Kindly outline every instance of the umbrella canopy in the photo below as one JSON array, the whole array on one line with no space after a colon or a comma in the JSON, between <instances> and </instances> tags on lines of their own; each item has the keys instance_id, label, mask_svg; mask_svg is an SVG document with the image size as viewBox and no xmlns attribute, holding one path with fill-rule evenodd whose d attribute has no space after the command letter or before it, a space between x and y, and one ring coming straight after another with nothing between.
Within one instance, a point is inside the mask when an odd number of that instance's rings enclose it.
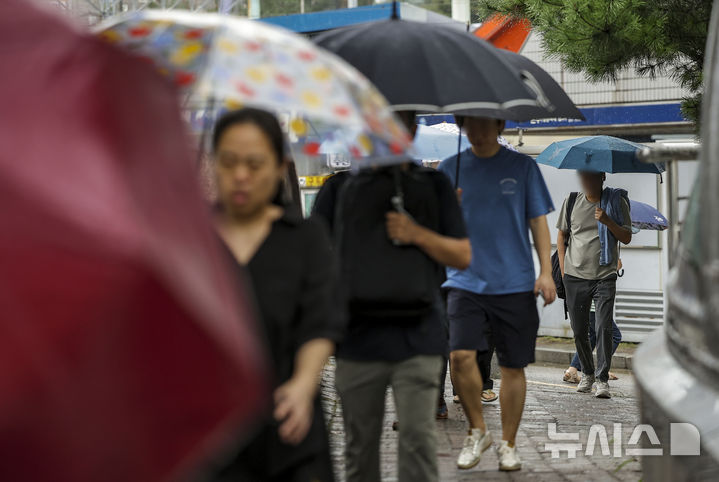
<instances>
[{"instance_id":1,"label":"umbrella canopy","mask_svg":"<svg viewBox=\"0 0 719 482\"><path fill-rule=\"evenodd\" d=\"M150 10L123 15L110 19L99 27L101 37L114 44L122 46L152 61L160 71L171 77L188 97L187 105L191 108L210 112L209 119L226 109L250 105L283 115L292 140L298 143L304 155L318 155L320 146L315 137L331 138L344 152L337 152L356 159L371 158L376 162L401 156L410 145L409 135L376 89L350 65L320 49L299 35L264 23L223 15L192 12L160 11Z\"/></svg>"},{"instance_id":2,"label":"umbrella canopy","mask_svg":"<svg viewBox=\"0 0 719 482\"><path fill-rule=\"evenodd\" d=\"M149 67L90 36L79 33L27 0L0 1L0 65L4 65L0 123L0 307L0 481L54 480L59 482L192 480L196 467L230 440L235 443L238 431L257 414L267 394L264 365L243 291L227 272L200 193L173 89Z\"/></svg>"},{"instance_id":3,"label":"umbrella canopy","mask_svg":"<svg viewBox=\"0 0 719 482\"><path fill-rule=\"evenodd\" d=\"M637 232L640 230L664 230L668 228L668 222L665 216L660 213L657 209L648 204L637 201L630 200L630 209L633 231Z\"/></svg>"},{"instance_id":4,"label":"umbrella canopy","mask_svg":"<svg viewBox=\"0 0 719 482\"><path fill-rule=\"evenodd\" d=\"M549 165L557 168L610 173L649 173L660 174L665 170L663 164L648 164L640 162L636 157L636 151L646 146L619 138L608 136L589 136L555 142L545 149L535 160L539 163Z\"/></svg>"},{"instance_id":5,"label":"umbrella canopy","mask_svg":"<svg viewBox=\"0 0 719 482\"><path fill-rule=\"evenodd\" d=\"M388 20L355 25L326 32L315 39L317 44L335 53L354 66L370 79L385 96L395 110L413 110L427 112L446 112L477 115L506 119L523 120L513 109L519 106L550 106L539 85L530 73L521 71L509 63L500 51L487 42L472 35L436 24L422 23L393 18Z\"/></svg>"},{"instance_id":6,"label":"umbrella canopy","mask_svg":"<svg viewBox=\"0 0 719 482\"><path fill-rule=\"evenodd\" d=\"M551 106L550 110L541 106L519 105L509 108L516 118L523 119L539 119L549 117L558 117L572 119L585 120L584 116L562 88L551 75L530 59L520 54L500 49L501 54L509 64L521 71L530 73L539 85Z\"/></svg>"}]
</instances>

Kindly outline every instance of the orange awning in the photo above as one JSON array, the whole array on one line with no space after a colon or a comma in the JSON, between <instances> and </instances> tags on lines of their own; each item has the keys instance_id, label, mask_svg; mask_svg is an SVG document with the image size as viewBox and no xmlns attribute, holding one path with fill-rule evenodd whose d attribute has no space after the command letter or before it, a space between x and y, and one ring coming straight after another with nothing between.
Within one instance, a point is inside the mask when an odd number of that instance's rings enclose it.
<instances>
[{"instance_id":1,"label":"orange awning","mask_svg":"<svg viewBox=\"0 0 719 482\"><path fill-rule=\"evenodd\" d=\"M505 16L495 14L485 21L474 33L477 36L488 41L497 47L518 53L526 41L531 30L531 25L528 19L515 19Z\"/></svg>"}]
</instances>

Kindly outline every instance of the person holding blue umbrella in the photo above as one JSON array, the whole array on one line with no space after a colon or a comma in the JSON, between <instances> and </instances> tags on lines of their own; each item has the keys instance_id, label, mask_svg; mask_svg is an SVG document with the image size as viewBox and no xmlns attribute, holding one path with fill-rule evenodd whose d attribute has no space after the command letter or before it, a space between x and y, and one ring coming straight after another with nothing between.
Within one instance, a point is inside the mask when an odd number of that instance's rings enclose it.
<instances>
[{"instance_id":1,"label":"person holding blue umbrella","mask_svg":"<svg viewBox=\"0 0 719 482\"><path fill-rule=\"evenodd\" d=\"M566 296L566 304L583 373L577 392L590 393L596 380L596 398L611 398L608 382L613 350L612 327L618 263L618 242L630 244L632 236L630 208L626 190L603 187L606 176L604 172L580 170L579 175L583 192L570 194L564 202L557 225L558 231L557 248L560 271L563 275L563 283ZM598 364L595 368L590 341L590 313L592 302L595 306L597 357Z\"/></svg>"},{"instance_id":2,"label":"person holding blue umbrella","mask_svg":"<svg viewBox=\"0 0 719 482\"><path fill-rule=\"evenodd\" d=\"M537 162L563 169L578 170L584 192L571 194L565 201L558 222L557 254L560 274L564 278L555 282L564 286L567 307L575 337L575 343L584 374L576 391L590 393L597 378L596 397L611 398L608 381L612 350L612 323L617 274L618 242L629 244L632 236L632 216L627 191L603 186L607 173L647 173L662 174L664 165L641 163L635 154L643 145L612 136L587 136L553 143L536 158ZM589 318L592 299L596 307L598 366L595 372L589 335Z\"/></svg>"},{"instance_id":3,"label":"person holding blue umbrella","mask_svg":"<svg viewBox=\"0 0 719 482\"><path fill-rule=\"evenodd\" d=\"M635 234L642 230L653 230L660 231L668 228L668 221L657 209L647 204L634 200L630 200L630 212L632 228L632 233ZM578 384L580 380L578 372L582 370L578 354L575 352L574 356L569 367L564 374L563 381ZM595 320L595 308L593 302L590 313L589 337L592 350L596 345ZM622 333L614 320L612 326L613 345L612 350L613 355L622 339ZM623 271L621 257L618 261L618 276L622 276ZM617 376L610 371L609 376L609 380L616 380Z\"/></svg>"}]
</instances>

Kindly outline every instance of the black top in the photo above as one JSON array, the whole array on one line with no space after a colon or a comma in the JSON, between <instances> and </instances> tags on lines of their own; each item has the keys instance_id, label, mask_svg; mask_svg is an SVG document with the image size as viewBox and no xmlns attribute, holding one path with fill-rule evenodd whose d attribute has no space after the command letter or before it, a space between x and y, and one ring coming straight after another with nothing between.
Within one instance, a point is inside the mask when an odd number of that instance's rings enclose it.
<instances>
[{"instance_id":1,"label":"black top","mask_svg":"<svg viewBox=\"0 0 719 482\"><path fill-rule=\"evenodd\" d=\"M338 346L337 357L365 361L400 361L418 355L446 355L448 350L448 331L445 313L440 293L440 283L438 279L435 307L418 322L414 321L408 322L406 318L377 320L364 318L356 315L350 315L348 331L345 341ZM439 206L439 234L455 238L467 238L464 220L454 191L448 178L442 174L436 187ZM340 172L328 179L319 192L312 210L313 216L324 220L331 228L334 224L334 213L341 186L351 174L347 172ZM438 270L443 271L443 267L438 266Z\"/></svg>"},{"instance_id":2,"label":"black top","mask_svg":"<svg viewBox=\"0 0 719 482\"><path fill-rule=\"evenodd\" d=\"M332 306L338 298L332 294L336 286L336 265L325 226L315 220L304 220L292 214L286 214L272 224L270 233L246 266L241 265L225 245L226 250L237 270L238 275L246 281L248 276L253 290L259 316L274 365L274 388L292 377L296 352L301 345L312 339L325 338L337 341L342 333L344 316ZM268 406L267 421L264 427L226 471L249 470L254 473L275 474L287 469L307 455L327 451L327 443L321 404L316 399L313 424L307 437L300 445L292 447L281 442L277 433L278 424L271 418L271 406Z\"/></svg>"},{"instance_id":3,"label":"black top","mask_svg":"<svg viewBox=\"0 0 719 482\"><path fill-rule=\"evenodd\" d=\"M286 214L272 224L271 231L246 266L242 266L232 254L240 276L249 277L269 349L275 365L275 375L274 386L278 386L291 378L294 368L294 359L298 348L311 339L326 338L337 341L342 333L342 320L333 305L336 301L333 291L336 286L337 271L326 228L314 220L304 220L292 214Z\"/></svg>"}]
</instances>

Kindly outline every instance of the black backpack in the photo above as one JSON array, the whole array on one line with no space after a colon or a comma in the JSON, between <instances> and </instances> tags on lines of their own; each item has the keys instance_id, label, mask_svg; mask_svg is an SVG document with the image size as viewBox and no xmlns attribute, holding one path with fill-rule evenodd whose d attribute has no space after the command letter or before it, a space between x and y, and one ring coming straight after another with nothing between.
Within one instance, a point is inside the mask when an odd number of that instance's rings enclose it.
<instances>
[{"instance_id":1,"label":"black backpack","mask_svg":"<svg viewBox=\"0 0 719 482\"><path fill-rule=\"evenodd\" d=\"M335 239L341 262L341 285L351 314L377 318L418 317L431 309L437 297L439 272L441 268L423 251L412 245L396 245L389 239L386 229L386 213L391 210L407 212L418 224L434 231L439 229L439 197L437 193L440 173L436 170L422 167L412 164L407 170L396 166L368 171L348 176L340 188L334 217Z\"/></svg>"},{"instance_id":2,"label":"black backpack","mask_svg":"<svg viewBox=\"0 0 719 482\"><path fill-rule=\"evenodd\" d=\"M562 279L562 275L559 262L558 250L555 250L551 258L552 264L552 275L556 288L557 298L566 299L566 294ZM566 209L566 223L571 233L571 215L578 193L573 191L568 197ZM565 251L569 243L569 235L564 238Z\"/></svg>"}]
</instances>

